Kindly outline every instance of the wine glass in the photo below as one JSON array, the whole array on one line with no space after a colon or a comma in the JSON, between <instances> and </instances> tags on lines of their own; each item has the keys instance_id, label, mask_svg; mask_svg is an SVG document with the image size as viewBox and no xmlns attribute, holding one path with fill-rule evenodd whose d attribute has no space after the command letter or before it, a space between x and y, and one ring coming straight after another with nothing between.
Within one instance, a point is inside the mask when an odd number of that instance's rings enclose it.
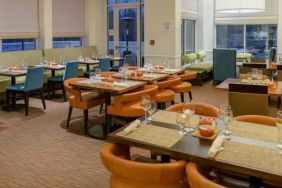
<instances>
[{"instance_id":1,"label":"wine glass","mask_svg":"<svg viewBox=\"0 0 282 188\"><path fill-rule=\"evenodd\" d=\"M152 119L152 115L155 111L156 109L156 105L155 101L152 100L150 104L150 108L148 110L149 115L148 119L151 123Z\"/></svg>"},{"instance_id":2,"label":"wine glass","mask_svg":"<svg viewBox=\"0 0 282 188\"><path fill-rule=\"evenodd\" d=\"M226 109L224 113L224 118L223 116L224 122L224 132L223 132L225 136L226 139L231 139L230 135L233 133L229 130L231 123L232 125L233 119L233 113L231 109Z\"/></svg>"},{"instance_id":3,"label":"wine glass","mask_svg":"<svg viewBox=\"0 0 282 188\"><path fill-rule=\"evenodd\" d=\"M95 77L99 77L101 72L101 69L100 68L96 68L95 71Z\"/></svg>"},{"instance_id":4,"label":"wine glass","mask_svg":"<svg viewBox=\"0 0 282 188\"><path fill-rule=\"evenodd\" d=\"M124 71L123 69L123 73L125 80L125 82L127 82L129 70L128 69L128 65L127 67L125 66L123 67Z\"/></svg>"},{"instance_id":5,"label":"wine glass","mask_svg":"<svg viewBox=\"0 0 282 188\"><path fill-rule=\"evenodd\" d=\"M124 67L119 67L119 74L122 75L121 82L123 82L124 71Z\"/></svg>"},{"instance_id":6,"label":"wine glass","mask_svg":"<svg viewBox=\"0 0 282 188\"><path fill-rule=\"evenodd\" d=\"M145 118L143 122L146 124L148 123L147 114L148 110L150 109L151 101L150 96L148 95L141 95L141 106L145 112Z\"/></svg>"},{"instance_id":7,"label":"wine glass","mask_svg":"<svg viewBox=\"0 0 282 188\"><path fill-rule=\"evenodd\" d=\"M191 102L186 102L183 107L183 113L185 114L188 125L188 126L186 129L185 127L185 131L190 132L194 131L194 128L191 126L190 119L195 113L195 107L193 103Z\"/></svg>"},{"instance_id":8,"label":"wine glass","mask_svg":"<svg viewBox=\"0 0 282 188\"><path fill-rule=\"evenodd\" d=\"M279 150L279 154L281 154L282 156L282 111L278 111L277 114L276 122L278 139L278 144L276 146Z\"/></svg>"},{"instance_id":9,"label":"wine glass","mask_svg":"<svg viewBox=\"0 0 282 188\"><path fill-rule=\"evenodd\" d=\"M176 115L176 122L180 129L180 131L178 133L182 136L183 136L187 133L184 131L185 124L187 119L186 114L185 114L181 112L177 112Z\"/></svg>"}]
</instances>

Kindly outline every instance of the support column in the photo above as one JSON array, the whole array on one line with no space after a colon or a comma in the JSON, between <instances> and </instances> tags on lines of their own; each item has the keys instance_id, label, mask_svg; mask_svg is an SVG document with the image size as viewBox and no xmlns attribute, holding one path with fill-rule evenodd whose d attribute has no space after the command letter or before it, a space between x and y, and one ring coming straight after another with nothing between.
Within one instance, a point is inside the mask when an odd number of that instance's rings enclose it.
<instances>
[{"instance_id":1,"label":"support column","mask_svg":"<svg viewBox=\"0 0 282 188\"><path fill-rule=\"evenodd\" d=\"M278 42L278 49L277 58L278 56L277 60L279 60L279 57L282 57L282 1L278 1L278 31L277 35L279 36L277 36Z\"/></svg>"},{"instance_id":2,"label":"support column","mask_svg":"<svg viewBox=\"0 0 282 188\"><path fill-rule=\"evenodd\" d=\"M94 0L96 1L90 0L85 0L85 31L86 29L85 44L87 46L96 46L98 50L98 54L103 54L107 53L107 5L107 1L103 0Z\"/></svg>"},{"instance_id":3,"label":"support column","mask_svg":"<svg viewBox=\"0 0 282 188\"><path fill-rule=\"evenodd\" d=\"M203 50L212 54L212 51L214 47L214 33L215 29L214 20L214 1L212 0L200 0L198 1L199 13L199 19L196 23L196 33L195 31L196 37L196 50L201 51L199 50Z\"/></svg>"},{"instance_id":4,"label":"support column","mask_svg":"<svg viewBox=\"0 0 282 188\"><path fill-rule=\"evenodd\" d=\"M165 2L162 0L145 0L145 13L144 17L145 23L144 33L145 39L144 44L144 48L145 64L147 64L149 59L151 64L157 64L162 65L165 58L167 64L170 68L177 67L181 67L181 0L166 0Z\"/></svg>"},{"instance_id":5,"label":"support column","mask_svg":"<svg viewBox=\"0 0 282 188\"><path fill-rule=\"evenodd\" d=\"M39 30L40 34L39 41L39 48L42 49L49 49L53 47L53 36L52 17L52 0L39 0Z\"/></svg>"}]
</instances>

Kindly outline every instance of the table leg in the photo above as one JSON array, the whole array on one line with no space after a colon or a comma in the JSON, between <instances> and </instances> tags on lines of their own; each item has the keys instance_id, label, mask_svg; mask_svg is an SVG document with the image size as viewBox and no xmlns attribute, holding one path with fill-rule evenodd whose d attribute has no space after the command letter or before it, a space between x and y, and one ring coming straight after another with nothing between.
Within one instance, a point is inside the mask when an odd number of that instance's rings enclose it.
<instances>
[{"instance_id":1,"label":"table leg","mask_svg":"<svg viewBox=\"0 0 282 188\"><path fill-rule=\"evenodd\" d=\"M86 69L88 73L90 70L90 65L88 64L86 64Z\"/></svg>"},{"instance_id":2,"label":"table leg","mask_svg":"<svg viewBox=\"0 0 282 188\"><path fill-rule=\"evenodd\" d=\"M16 77L12 76L11 79L11 85L15 85L16 83Z\"/></svg>"},{"instance_id":3,"label":"table leg","mask_svg":"<svg viewBox=\"0 0 282 188\"><path fill-rule=\"evenodd\" d=\"M103 125L96 125L89 129L88 133L90 137L101 139L105 139L110 131L111 125L111 114L110 116L107 112L107 106L111 104L111 94L109 93L104 93L105 99L105 124Z\"/></svg>"},{"instance_id":4,"label":"table leg","mask_svg":"<svg viewBox=\"0 0 282 188\"><path fill-rule=\"evenodd\" d=\"M5 111L11 111L15 110L16 104L16 99L13 99L12 102L12 109L11 106L9 108L7 104L6 103L3 107L2 105L2 110ZM16 77L12 76L11 79L11 85L15 85L16 83Z\"/></svg>"},{"instance_id":5,"label":"table leg","mask_svg":"<svg viewBox=\"0 0 282 188\"><path fill-rule=\"evenodd\" d=\"M52 77L55 77L55 70L53 68L51 71Z\"/></svg>"}]
</instances>

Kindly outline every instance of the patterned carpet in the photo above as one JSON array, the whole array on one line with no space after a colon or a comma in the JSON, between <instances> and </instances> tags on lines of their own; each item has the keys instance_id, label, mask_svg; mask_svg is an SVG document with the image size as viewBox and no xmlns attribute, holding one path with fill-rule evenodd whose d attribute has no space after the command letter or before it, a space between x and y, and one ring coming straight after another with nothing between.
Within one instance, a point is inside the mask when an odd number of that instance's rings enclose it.
<instances>
[{"instance_id":1,"label":"patterned carpet","mask_svg":"<svg viewBox=\"0 0 282 188\"><path fill-rule=\"evenodd\" d=\"M100 148L107 142L94 139L84 136L83 127L82 111L78 110L74 110L73 118L69 130L65 129L68 107L68 103L64 103L56 101L47 101L47 110L43 112L41 101L37 99L32 99L30 103L30 115L25 118L23 109L8 113L0 110L0 188L84 188L105 188L109 187L109 181L110 173L102 166L99 155ZM210 81L202 87L193 87L193 96L195 100L207 102L216 106L222 103L227 103L227 92L216 89L212 85ZM98 112L98 108L90 110L90 127L100 122L102 117ZM272 108L271 112L275 114L276 109ZM273 102L272 106L276 105ZM144 152L139 150L138 152Z\"/></svg>"}]
</instances>

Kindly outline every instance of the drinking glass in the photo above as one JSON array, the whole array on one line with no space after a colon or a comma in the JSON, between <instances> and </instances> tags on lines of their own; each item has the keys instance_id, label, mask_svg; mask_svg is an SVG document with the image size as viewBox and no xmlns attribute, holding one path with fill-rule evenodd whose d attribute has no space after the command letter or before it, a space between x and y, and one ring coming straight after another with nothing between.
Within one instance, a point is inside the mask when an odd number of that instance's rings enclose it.
<instances>
[{"instance_id":1,"label":"drinking glass","mask_svg":"<svg viewBox=\"0 0 282 188\"><path fill-rule=\"evenodd\" d=\"M150 109L151 101L150 96L148 95L141 95L141 106L145 112L145 118L143 122L146 124L148 123L147 114L148 110Z\"/></svg>"},{"instance_id":2,"label":"drinking glass","mask_svg":"<svg viewBox=\"0 0 282 188\"><path fill-rule=\"evenodd\" d=\"M101 69L100 68L96 68L95 71L95 77L99 77L101 72Z\"/></svg>"},{"instance_id":3,"label":"drinking glass","mask_svg":"<svg viewBox=\"0 0 282 188\"><path fill-rule=\"evenodd\" d=\"M190 132L194 131L194 129L191 125L190 119L195 113L195 107L193 103L191 102L186 102L185 104L184 102L183 111L184 115L186 116L186 120L188 124L188 127L184 129L186 130L184 131Z\"/></svg>"},{"instance_id":4,"label":"drinking glass","mask_svg":"<svg viewBox=\"0 0 282 188\"><path fill-rule=\"evenodd\" d=\"M282 111L278 111L277 114L276 122L277 128L278 144L276 146L279 150L279 154L282 154Z\"/></svg>"},{"instance_id":5,"label":"drinking glass","mask_svg":"<svg viewBox=\"0 0 282 188\"><path fill-rule=\"evenodd\" d=\"M176 115L176 122L180 129L180 131L178 133L182 136L184 136L186 133L184 130L185 125L187 118L186 119L186 114L185 114L181 112L177 112Z\"/></svg>"},{"instance_id":6,"label":"drinking glass","mask_svg":"<svg viewBox=\"0 0 282 188\"><path fill-rule=\"evenodd\" d=\"M119 74L122 75L121 82L123 82L124 71L124 67L119 67Z\"/></svg>"},{"instance_id":7,"label":"drinking glass","mask_svg":"<svg viewBox=\"0 0 282 188\"><path fill-rule=\"evenodd\" d=\"M123 67L124 71L123 69L123 73L125 80L126 83L127 81L129 72L128 67L125 66Z\"/></svg>"},{"instance_id":8,"label":"drinking glass","mask_svg":"<svg viewBox=\"0 0 282 188\"><path fill-rule=\"evenodd\" d=\"M156 105L155 101L151 101L150 106L150 108L148 110L149 115L148 119L151 123L152 119L152 115L155 111L156 109Z\"/></svg>"},{"instance_id":9,"label":"drinking glass","mask_svg":"<svg viewBox=\"0 0 282 188\"><path fill-rule=\"evenodd\" d=\"M166 69L167 67L167 59L165 57L163 61L163 65Z\"/></svg>"},{"instance_id":10,"label":"drinking glass","mask_svg":"<svg viewBox=\"0 0 282 188\"><path fill-rule=\"evenodd\" d=\"M233 133L229 130L231 124L233 121L233 114L232 110L228 109L226 109L224 113L224 132L223 132L225 136L226 139L230 139L230 135Z\"/></svg>"}]
</instances>

